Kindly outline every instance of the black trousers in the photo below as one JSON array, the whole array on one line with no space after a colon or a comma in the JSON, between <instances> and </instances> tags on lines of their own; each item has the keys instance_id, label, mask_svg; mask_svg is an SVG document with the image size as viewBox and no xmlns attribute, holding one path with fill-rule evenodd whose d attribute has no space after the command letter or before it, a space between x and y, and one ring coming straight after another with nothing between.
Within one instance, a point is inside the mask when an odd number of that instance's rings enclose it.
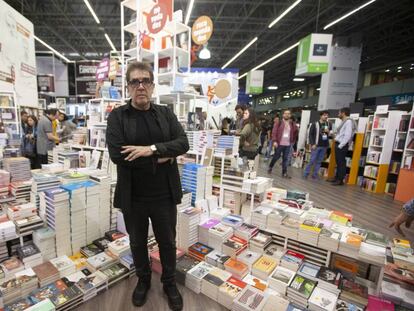
<instances>
[{"instance_id":1,"label":"black trousers","mask_svg":"<svg viewBox=\"0 0 414 311\"><path fill-rule=\"evenodd\" d=\"M124 213L124 218L127 231L129 235L131 249L137 276L142 280L148 282L151 280L151 271L147 246L148 236L149 218L151 220L153 231L159 247L162 270L161 282L165 285L175 284L176 258L176 246L175 242L176 236L176 230L177 212L176 205L171 202L166 202L162 204L156 204L152 203L146 204L133 202L132 210L128 213Z\"/></svg>"},{"instance_id":2,"label":"black trousers","mask_svg":"<svg viewBox=\"0 0 414 311\"><path fill-rule=\"evenodd\" d=\"M38 160L39 164L48 164L48 155L46 154L47 155L38 154Z\"/></svg>"},{"instance_id":3,"label":"black trousers","mask_svg":"<svg viewBox=\"0 0 414 311\"><path fill-rule=\"evenodd\" d=\"M336 177L335 177L337 181L343 181L346 175L346 157L348 150L349 147L347 143L341 150L338 146L340 145L337 141L335 144L335 157L337 169L336 170Z\"/></svg>"}]
</instances>

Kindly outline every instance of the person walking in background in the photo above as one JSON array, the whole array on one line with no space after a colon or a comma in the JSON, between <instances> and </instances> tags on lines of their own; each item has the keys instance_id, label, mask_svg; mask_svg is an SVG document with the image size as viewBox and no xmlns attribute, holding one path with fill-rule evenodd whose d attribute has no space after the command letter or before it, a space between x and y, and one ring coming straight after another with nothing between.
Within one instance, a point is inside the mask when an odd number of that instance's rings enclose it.
<instances>
[{"instance_id":1,"label":"person walking in background","mask_svg":"<svg viewBox=\"0 0 414 311\"><path fill-rule=\"evenodd\" d=\"M297 126L291 119L291 111L286 109L283 113L283 117L281 121L275 124L274 125L272 133L272 139L275 152L272 159L268 169L268 174L271 174L273 167L280 157L282 156L282 178L292 178L287 174L288 163L288 159L290 151L292 147L295 143L297 138L298 132Z\"/></svg>"},{"instance_id":2,"label":"person walking in background","mask_svg":"<svg viewBox=\"0 0 414 311\"><path fill-rule=\"evenodd\" d=\"M57 131L59 135L61 142L67 142L70 137L71 139L72 133L76 128L76 125L71 121L70 121L68 117L64 112L60 111L59 112L59 128Z\"/></svg>"},{"instance_id":3,"label":"person walking in background","mask_svg":"<svg viewBox=\"0 0 414 311\"><path fill-rule=\"evenodd\" d=\"M23 155L28 158L29 158L31 165L31 169L36 169L40 168L38 161L37 153L36 149L37 129L37 122L38 122L36 117L32 115L30 115L27 119L27 126L25 135L23 141Z\"/></svg>"},{"instance_id":4,"label":"person walking in background","mask_svg":"<svg viewBox=\"0 0 414 311\"><path fill-rule=\"evenodd\" d=\"M273 120L273 122L268 128L268 144L265 156L265 159L266 161L272 156L273 146L272 132L275 125L276 124L278 124L280 120L280 116L276 115Z\"/></svg>"},{"instance_id":5,"label":"person walking in background","mask_svg":"<svg viewBox=\"0 0 414 311\"><path fill-rule=\"evenodd\" d=\"M244 125L244 122L243 115L246 108L244 105L239 104L235 106L236 115L236 119L234 123L233 130L235 130L239 133L242 129Z\"/></svg>"},{"instance_id":6,"label":"person walking in background","mask_svg":"<svg viewBox=\"0 0 414 311\"><path fill-rule=\"evenodd\" d=\"M36 143L37 153L40 164L48 164L48 158L47 154L49 150L53 150L54 146L55 146L56 142L59 142L59 137L53 134L53 130L52 123L56 118L57 114L57 109L52 108L45 111L45 115L40 118L38 123L37 130L37 136Z\"/></svg>"},{"instance_id":7,"label":"person walking in background","mask_svg":"<svg viewBox=\"0 0 414 311\"><path fill-rule=\"evenodd\" d=\"M259 139L260 128L259 123L257 120L255 112L252 108L247 108L244 112L243 116L244 124L243 128L240 133L240 149L239 153L240 157L245 157L250 160L254 160L257 154Z\"/></svg>"},{"instance_id":8,"label":"person walking in background","mask_svg":"<svg viewBox=\"0 0 414 311\"><path fill-rule=\"evenodd\" d=\"M350 109L345 107L345 108L340 109L338 116L342 121L340 125L338 126L337 133L335 137L335 150L336 170L336 174L335 178L328 180L335 185L344 185L344 179L346 175L346 155L349 149L349 145L353 138L354 128L354 124L353 120L349 118L350 114Z\"/></svg>"},{"instance_id":9,"label":"person walking in background","mask_svg":"<svg viewBox=\"0 0 414 311\"><path fill-rule=\"evenodd\" d=\"M267 140L268 136L268 123L266 119L262 119L260 122L260 144L258 148L258 154L262 154L262 150Z\"/></svg>"},{"instance_id":10,"label":"person walking in background","mask_svg":"<svg viewBox=\"0 0 414 311\"><path fill-rule=\"evenodd\" d=\"M27 126L27 122L28 116L29 116L27 112L23 110L23 111L20 112L20 121L21 119L20 126L20 130L21 136L19 137L24 137L25 133L26 133L28 125Z\"/></svg>"},{"instance_id":11,"label":"person walking in background","mask_svg":"<svg viewBox=\"0 0 414 311\"><path fill-rule=\"evenodd\" d=\"M313 167L313 171L312 178L317 180L321 164L325 156L327 150L329 146L329 136L332 129L328 121L329 115L327 111L320 112L320 117L319 121L314 122L310 125L308 137L308 142L311 147L311 153L309 162L305 169L304 174L304 178L307 178L309 176L311 168Z\"/></svg>"}]
</instances>

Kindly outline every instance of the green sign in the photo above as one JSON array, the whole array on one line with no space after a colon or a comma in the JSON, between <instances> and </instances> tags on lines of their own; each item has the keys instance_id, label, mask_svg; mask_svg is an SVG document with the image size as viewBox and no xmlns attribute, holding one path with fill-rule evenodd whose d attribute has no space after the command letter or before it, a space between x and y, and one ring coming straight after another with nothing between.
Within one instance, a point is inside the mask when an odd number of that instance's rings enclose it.
<instances>
[{"instance_id":1,"label":"green sign","mask_svg":"<svg viewBox=\"0 0 414 311\"><path fill-rule=\"evenodd\" d=\"M252 71L248 72L246 82L246 94L259 94L263 93L263 85L264 71L262 70L255 70L257 71Z\"/></svg>"}]
</instances>

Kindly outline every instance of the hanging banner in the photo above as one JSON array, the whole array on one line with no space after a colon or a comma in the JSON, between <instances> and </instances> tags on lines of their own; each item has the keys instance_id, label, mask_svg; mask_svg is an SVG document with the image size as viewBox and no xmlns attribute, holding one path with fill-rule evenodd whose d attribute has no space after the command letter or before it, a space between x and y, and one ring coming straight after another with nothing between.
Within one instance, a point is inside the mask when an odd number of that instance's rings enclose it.
<instances>
[{"instance_id":1,"label":"hanging banner","mask_svg":"<svg viewBox=\"0 0 414 311\"><path fill-rule=\"evenodd\" d=\"M301 40L298 48L297 59L295 74L297 76L314 76L328 71L328 67L332 45L332 34L311 34Z\"/></svg>"},{"instance_id":2,"label":"hanging banner","mask_svg":"<svg viewBox=\"0 0 414 311\"><path fill-rule=\"evenodd\" d=\"M96 87L96 75L97 69L100 63L99 61L95 61L91 60L92 61L80 61L76 62L76 91L77 95L95 95Z\"/></svg>"},{"instance_id":3,"label":"hanging banner","mask_svg":"<svg viewBox=\"0 0 414 311\"><path fill-rule=\"evenodd\" d=\"M166 7L163 3L159 3L154 6L153 7L147 16L147 26L150 33L155 34L161 31L164 27L166 23L167 19L167 11Z\"/></svg>"},{"instance_id":4,"label":"hanging banner","mask_svg":"<svg viewBox=\"0 0 414 311\"><path fill-rule=\"evenodd\" d=\"M264 91L263 90L264 70L256 70L248 72L246 82L246 94L260 94Z\"/></svg>"},{"instance_id":5,"label":"hanging banner","mask_svg":"<svg viewBox=\"0 0 414 311\"><path fill-rule=\"evenodd\" d=\"M37 75L38 92L55 92L54 79L54 75L50 74L45 74L43 75Z\"/></svg>"},{"instance_id":6,"label":"hanging banner","mask_svg":"<svg viewBox=\"0 0 414 311\"><path fill-rule=\"evenodd\" d=\"M201 16L193 23L192 30L192 39L195 44L199 45L203 45L208 42L208 41L211 37L213 32L213 23L210 17L208 16Z\"/></svg>"},{"instance_id":7,"label":"hanging banner","mask_svg":"<svg viewBox=\"0 0 414 311\"><path fill-rule=\"evenodd\" d=\"M318 110L341 109L339 108L347 107L355 101L358 79L359 68L362 49L361 47L333 47L332 52L332 59L329 65L328 72L322 75L319 99L318 106Z\"/></svg>"},{"instance_id":8,"label":"hanging banner","mask_svg":"<svg viewBox=\"0 0 414 311\"><path fill-rule=\"evenodd\" d=\"M110 62L111 61L107 58L104 58L99 64L96 70L96 74L95 74L97 82L106 80L108 77Z\"/></svg>"},{"instance_id":9,"label":"hanging banner","mask_svg":"<svg viewBox=\"0 0 414 311\"><path fill-rule=\"evenodd\" d=\"M116 77L120 67L117 59L111 59L110 62L108 76L109 80L113 81Z\"/></svg>"}]
</instances>

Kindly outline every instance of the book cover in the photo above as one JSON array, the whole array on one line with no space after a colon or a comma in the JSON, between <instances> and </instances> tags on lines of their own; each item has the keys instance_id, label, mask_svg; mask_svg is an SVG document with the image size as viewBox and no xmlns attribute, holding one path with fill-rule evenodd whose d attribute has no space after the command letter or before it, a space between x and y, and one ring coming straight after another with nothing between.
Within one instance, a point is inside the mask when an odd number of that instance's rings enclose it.
<instances>
[{"instance_id":1,"label":"book cover","mask_svg":"<svg viewBox=\"0 0 414 311\"><path fill-rule=\"evenodd\" d=\"M336 304L336 311L364 311L364 308L360 307L355 304L348 302L344 300L338 299L337 303Z\"/></svg>"},{"instance_id":2,"label":"book cover","mask_svg":"<svg viewBox=\"0 0 414 311\"><path fill-rule=\"evenodd\" d=\"M220 223L220 221L216 219L210 218L212 219L209 219L201 224L200 226L206 229L209 229L215 226Z\"/></svg>"},{"instance_id":3,"label":"book cover","mask_svg":"<svg viewBox=\"0 0 414 311\"><path fill-rule=\"evenodd\" d=\"M108 277L109 281L110 282L115 279L119 277L128 273L130 271L126 267L119 263L116 263L106 268L101 270L102 273Z\"/></svg>"},{"instance_id":4,"label":"book cover","mask_svg":"<svg viewBox=\"0 0 414 311\"><path fill-rule=\"evenodd\" d=\"M5 305L4 310L7 311L22 311L27 309L33 305L33 302L28 298L22 298L24 299L20 299L12 303ZM1 308L0 310L2 310Z\"/></svg>"},{"instance_id":5,"label":"book cover","mask_svg":"<svg viewBox=\"0 0 414 311\"><path fill-rule=\"evenodd\" d=\"M318 287L316 287L313 291L311 296L309 300L309 303L313 304L324 310L331 310L333 311L335 309L338 296L328 291Z\"/></svg>"},{"instance_id":6,"label":"book cover","mask_svg":"<svg viewBox=\"0 0 414 311\"><path fill-rule=\"evenodd\" d=\"M274 270L277 264L276 260L270 257L266 256L262 256L253 266L253 268L264 272L268 274Z\"/></svg>"},{"instance_id":7,"label":"book cover","mask_svg":"<svg viewBox=\"0 0 414 311\"><path fill-rule=\"evenodd\" d=\"M91 257L96 255L102 252L102 249L101 249L96 245L92 243L93 244L90 244L81 248L81 253L85 255L87 257Z\"/></svg>"},{"instance_id":8,"label":"book cover","mask_svg":"<svg viewBox=\"0 0 414 311\"><path fill-rule=\"evenodd\" d=\"M57 269L53 264L48 261L32 268L40 280L43 280L48 278L54 275L58 275L59 273Z\"/></svg>"},{"instance_id":9,"label":"book cover","mask_svg":"<svg viewBox=\"0 0 414 311\"><path fill-rule=\"evenodd\" d=\"M296 275L292 281L290 287L294 290L300 295L308 299L311 295L313 291L316 286L316 282L309 279L305 277L298 275Z\"/></svg>"},{"instance_id":10,"label":"book cover","mask_svg":"<svg viewBox=\"0 0 414 311\"><path fill-rule=\"evenodd\" d=\"M105 233L105 237L109 240L112 241L116 240L125 236L125 234L117 230L112 230Z\"/></svg>"},{"instance_id":11,"label":"book cover","mask_svg":"<svg viewBox=\"0 0 414 311\"><path fill-rule=\"evenodd\" d=\"M248 266L242 262L234 259L232 258L231 258L225 262L224 266L229 269L236 272L238 274L243 274L248 268Z\"/></svg>"},{"instance_id":12,"label":"book cover","mask_svg":"<svg viewBox=\"0 0 414 311\"><path fill-rule=\"evenodd\" d=\"M361 297L365 299L368 299L368 288L365 286L361 284L351 281L352 280L343 279L341 286L341 288L343 292L347 292L357 296Z\"/></svg>"},{"instance_id":13,"label":"book cover","mask_svg":"<svg viewBox=\"0 0 414 311\"><path fill-rule=\"evenodd\" d=\"M265 291L268 285L268 283L250 274L247 274L246 277L243 278L243 282L252 286L262 291Z\"/></svg>"},{"instance_id":14,"label":"book cover","mask_svg":"<svg viewBox=\"0 0 414 311\"><path fill-rule=\"evenodd\" d=\"M210 247L206 245L199 242L196 243L189 247L189 252L192 252L204 256L213 251L213 248Z\"/></svg>"},{"instance_id":15,"label":"book cover","mask_svg":"<svg viewBox=\"0 0 414 311\"><path fill-rule=\"evenodd\" d=\"M271 278L277 281L286 284L288 287L295 274L294 272L286 268L279 266L277 266L273 274L272 273Z\"/></svg>"},{"instance_id":16,"label":"book cover","mask_svg":"<svg viewBox=\"0 0 414 311\"><path fill-rule=\"evenodd\" d=\"M87 259L84 255L79 252L76 253L75 253L71 256L69 256L69 258L76 266L77 270L79 270L85 267L86 265L86 259Z\"/></svg>"},{"instance_id":17,"label":"book cover","mask_svg":"<svg viewBox=\"0 0 414 311\"><path fill-rule=\"evenodd\" d=\"M370 295L368 298L368 300L367 311L393 311L395 310L394 303L393 303L390 301L377 297Z\"/></svg>"},{"instance_id":18,"label":"book cover","mask_svg":"<svg viewBox=\"0 0 414 311\"><path fill-rule=\"evenodd\" d=\"M327 283L329 283L336 286L337 287L340 285L342 277L341 273L339 271L335 271L328 268L324 266L322 266L319 271L317 278Z\"/></svg>"},{"instance_id":19,"label":"book cover","mask_svg":"<svg viewBox=\"0 0 414 311\"><path fill-rule=\"evenodd\" d=\"M103 251L107 249L108 247L108 245L111 241L106 238L107 237L104 237L97 239L93 241L93 245L94 244Z\"/></svg>"},{"instance_id":20,"label":"book cover","mask_svg":"<svg viewBox=\"0 0 414 311\"><path fill-rule=\"evenodd\" d=\"M307 276L307 277L316 278L321 267L321 266L316 265L308 262L304 262L299 269L298 272L300 274Z\"/></svg>"},{"instance_id":21,"label":"book cover","mask_svg":"<svg viewBox=\"0 0 414 311\"><path fill-rule=\"evenodd\" d=\"M18 254L21 259L25 259L25 258L39 254L40 254L40 250L38 249L36 245L32 244L26 244L28 245L21 246L17 248L17 250Z\"/></svg>"},{"instance_id":22,"label":"book cover","mask_svg":"<svg viewBox=\"0 0 414 311\"><path fill-rule=\"evenodd\" d=\"M211 270L215 267L205 262L200 262L200 263L190 270L188 273L198 279L201 279L211 271Z\"/></svg>"}]
</instances>

